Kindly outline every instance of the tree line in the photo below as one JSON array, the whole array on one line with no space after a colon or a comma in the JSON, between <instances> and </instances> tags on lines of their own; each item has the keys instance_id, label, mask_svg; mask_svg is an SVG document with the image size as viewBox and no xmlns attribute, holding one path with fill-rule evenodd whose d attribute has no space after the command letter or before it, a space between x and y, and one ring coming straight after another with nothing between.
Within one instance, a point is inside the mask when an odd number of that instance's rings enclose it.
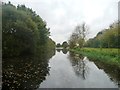
<instances>
[{"instance_id":1,"label":"tree line","mask_svg":"<svg viewBox=\"0 0 120 90\"><path fill-rule=\"evenodd\" d=\"M59 47L67 48L69 45L67 41L64 41L62 44L58 43L57 42L56 47L60 48Z\"/></svg>"},{"instance_id":2,"label":"tree line","mask_svg":"<svg viewBox=\"0 0 120 90\"><path fill-rule=\"evenodd\" d=\"M88 26L84 23L80 25L77 25L74 30L69 39L69 46L70 48L74 48L78 47L80 48L85 47L100 48L120 48L120 41L119 43L120 37L120 22L118 22L120 21L116 22L110 25L108 29L105 29L97 33L97 35L93 38L88 39L90 40L86 40L86 38L88 34L89 30Z\"/></svg>"},{"instance_id":3,"label":"tree line","mask_svg":"<svg viewBox=\"0 0 120 90\"><path fill-rule=\"evenodd\" d=\"M44 53L46 51L53 50L55 47L55 43L50 37L49 39L50 33L50 28L47 28L47 24L40 16L36 14L36 12L29 8L28 8L24 5L18 5L17 7L10 3L10 2L8 3L2 3L2 51L3 57L12 57L24 55L34 55L34 53L40 51Z\"/></svg>"},{"instance_id":4,"label":"tree line","mask_svg":"<svg viewBox=\"0 0 120 90\"><path fill-rule=\"evenodd\" d=\"M119 28L120 28L119 22L114 22L116 23L111 24L108 29L105 29L97 33L97 35L93 38L89 39L85 44L85 47L89 47L100 48L120 48L120 41L119 43L120 37L120 32Z\"/></svg>"}]
</instances>

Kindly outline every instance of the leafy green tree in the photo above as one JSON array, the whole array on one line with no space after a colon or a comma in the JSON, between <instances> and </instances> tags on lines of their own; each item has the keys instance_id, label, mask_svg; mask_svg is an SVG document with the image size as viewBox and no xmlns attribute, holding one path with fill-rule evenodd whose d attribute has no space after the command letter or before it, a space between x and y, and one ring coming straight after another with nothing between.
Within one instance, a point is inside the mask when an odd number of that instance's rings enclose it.
<instances>
[{"instance_id":1,"label":"leafy green tree","mask_svg":"<svg viewBox=\"0 0 120 90\"><path fill-rule=\"evenodd\" d=\"M67 48L68 46L68 44L65 40L62 44L62 47Z\"/></svg>"},{"instance_id":2,"label":"leafy green tree","mask_svg":"<svg viewBox=\"0 0 120 90\"><path fill-rule=\"evenodd\" d=\"M2 46L3 57L13 57L23 55L35 55L33 54L37 51L36 50L42 51L46 51L42 49L48 49L47 45L50 45L51 47L55 47L54 43L53 45L53 41L49 38L50 33L49 31L50 29L46 27L47 25L45 21L38 15L34 12L36 11L31 11L33 10L28 8L24 5L19 5L16 7L10 3L7 4L3 3L2 4L2 22L3 24L2 29L2 33L3 37L2 40L3 48Z\"/></svg>"},{"instance_id":3,"label":"leafy green tree","mask_svg":"<svg viewBox=\"0 0 120 90\"><path fill-rule=\"evenodd\" d=\"M74 31L70 37L69 44L70 44L70 48L73 48L77 45L81 48L84 46L87 34L88 34L88 26L84 23L80 25L78 25L76 26Z\"/></svg>"},{"instance_id":4,"label":"leafy green tree","mask_svg":"<svg viewBox=\"0 0 120 90\"><path fill-rule=\"evenodd\" d=\"M70 38L68 42L69 42L69 47L71 48L75 48L75 47L77 43L78 35L76 33L72 33L72 36L71 34Z\"/></svg>"},{"instance_id":5,"label":"leafy green tree","mask_svg":"<svg viewBox=\"0 0 120 90\"><path fill-rule=\"evenodd\" d=\"M61 44L59 43L57 43L56 47L61 47Z\"/></svg>"},{"instance_id":6,"label":"leafy green tree","mask_svg":"<svg viewBox=\"0 0 120 90\"><path fill-rule=\"evenodd\" d=\"M119 26L120 28L119 22L117 22L112 24L111 24L109 28L107 29L105 29L99 32L98 33L94 38L88 40L85 44L86 47L92 47L103 48L101 47L106 48L119 48L120 46L120 41L119 43L120 35L119 30L120 32Z\"/></svg>"}]
</instances>

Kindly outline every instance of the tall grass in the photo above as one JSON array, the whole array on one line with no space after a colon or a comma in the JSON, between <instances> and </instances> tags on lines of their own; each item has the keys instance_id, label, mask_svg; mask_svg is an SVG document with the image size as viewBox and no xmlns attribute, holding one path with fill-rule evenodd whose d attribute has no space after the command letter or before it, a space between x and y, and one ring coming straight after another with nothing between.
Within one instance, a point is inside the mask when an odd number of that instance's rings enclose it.
<instances>
[{"instance_id":1,"label":"tall grass","mask_svg":"<svg viewBox=\"0 0 120 90\"><path fill-rule=\"evenodd\" d=\"M113 65L113 64L119 66L120 68L120 54L119 53L120 49L108 48L85 48L79 49L81 48L74 48L76 49L72 49L71 51L84 55L92 59L101 61L105 63L107 63Z\"/></svg>"}]
</instances>

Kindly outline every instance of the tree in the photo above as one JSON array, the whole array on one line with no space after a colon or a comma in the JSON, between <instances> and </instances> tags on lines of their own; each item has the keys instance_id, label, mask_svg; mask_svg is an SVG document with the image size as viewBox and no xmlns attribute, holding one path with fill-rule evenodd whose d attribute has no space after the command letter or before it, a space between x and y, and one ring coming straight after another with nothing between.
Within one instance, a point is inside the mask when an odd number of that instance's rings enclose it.
<instances>
[{"instance_id":1,"label":"tree","mask_svg":"<svg viewBox=\"0 0 120 90\"><path fill-rule=\"evenodd\" d=\"M68 44L65 40L62 44L63 49L64 48L67 48L68 46Z\"/></svg>"},{"instance_id":2,"label":"tree","mask_svg":"<svg viewBox=\"0 0 120 90\"><path fill-rule=\"evenodd\" d=\"M3 37L2 44L2 51L3 57L12 57L24 55L33 55L37 50L42 51L46 51L43 49L49 49L47 48L55 47L55 43L49 38L50 32L49 33L49 28L47 28L47 24L46 23L40 16L35 13L35 11L31 11L33 10L28 8L24 5L19 5L16 7L10 3L6 4L2 4L2 24L2 33ZM46 45L50 45L49 47Z\"/></svg>"},{"instance_id":3,"label":"tree","mask_svg":"<svg viewBox=\"0 0 120 90\"><path fill-rule=\"evenodd\" d=\"M80 25L78 25L76 26L74 31L70 37L69 44L70 42L70 47L72 48L73 47L74 48L77 44L81 49L85 43L86 37L88 33L88 28L86 24L84 23Z\"/></svg>"},{"instance_id":4,"label":"tree","mask_svg":"<svg viewBox=\"0 0 120 90\"><path fill-rule=\"evenodd\" d=\"M119 34L120 28L119 30L120 27L119 22L117 22L112 24L111 24L109 28L107 29L105 29L99 32L98 33L94 38L88 40L85 44L85 46L90 47L99 48L103 48L101 47L106 48L119 48L120 46L120 42L118 41L120 38L120 32Z\"/></svg>"},{"instance_id":5,"label":"tree","mask_svg":"<svg viewBox=\"0 0 120 90\"><path fill-rule=\"evenodd\" d=\"M57 43L56 47L61 47L61 44L59 43Z\"/></svg>"},{"instance_id":6,"label":"tree","mask_svg":"<svg viewBox=\"0 0 120 90\"><path fill-rule=\"evenodd\" d=\"M72 36L71 34L70 38L68 42L69 42L69 47L71 48L75 48L77 41L78 37L76 33L72 33Z\"/></svg>"},{"instance_id":7,"label":"tree","mask_svg":"<svg viewBox=\"0 0 120 90\"><path fill-rule=\"evenodd\" d=\"M78 43L80 48L82 48L85 43L86 37L88 33L88 26L84 23L75 27L77 28L75 29L76 33L78 33L79 38L78 39Z\"/></svg>"}]
</instances>

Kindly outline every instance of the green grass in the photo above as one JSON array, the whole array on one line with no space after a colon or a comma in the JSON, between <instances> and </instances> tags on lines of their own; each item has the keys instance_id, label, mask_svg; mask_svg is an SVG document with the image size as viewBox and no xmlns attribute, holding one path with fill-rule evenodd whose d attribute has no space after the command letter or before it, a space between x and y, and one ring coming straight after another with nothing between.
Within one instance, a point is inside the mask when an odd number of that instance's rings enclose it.
<instances>
[{"instance_id":1,"label":"green grass","mask_svg":"<svg viewBox=\"0 0 120 90\"><path fill-rule=\"evenodd\" d=\"M118 65L116 66L120 67L120 57L119 53L120 49L108 48L101 48L103 49L97 48L85 48L79 49L81 48L76 48L74 49L70 49L70 51L72 51L76 53L81 54L88 57L89 58L93 60L98 60L105 63L112 65Z\"/></svg>"}]
</instances>

